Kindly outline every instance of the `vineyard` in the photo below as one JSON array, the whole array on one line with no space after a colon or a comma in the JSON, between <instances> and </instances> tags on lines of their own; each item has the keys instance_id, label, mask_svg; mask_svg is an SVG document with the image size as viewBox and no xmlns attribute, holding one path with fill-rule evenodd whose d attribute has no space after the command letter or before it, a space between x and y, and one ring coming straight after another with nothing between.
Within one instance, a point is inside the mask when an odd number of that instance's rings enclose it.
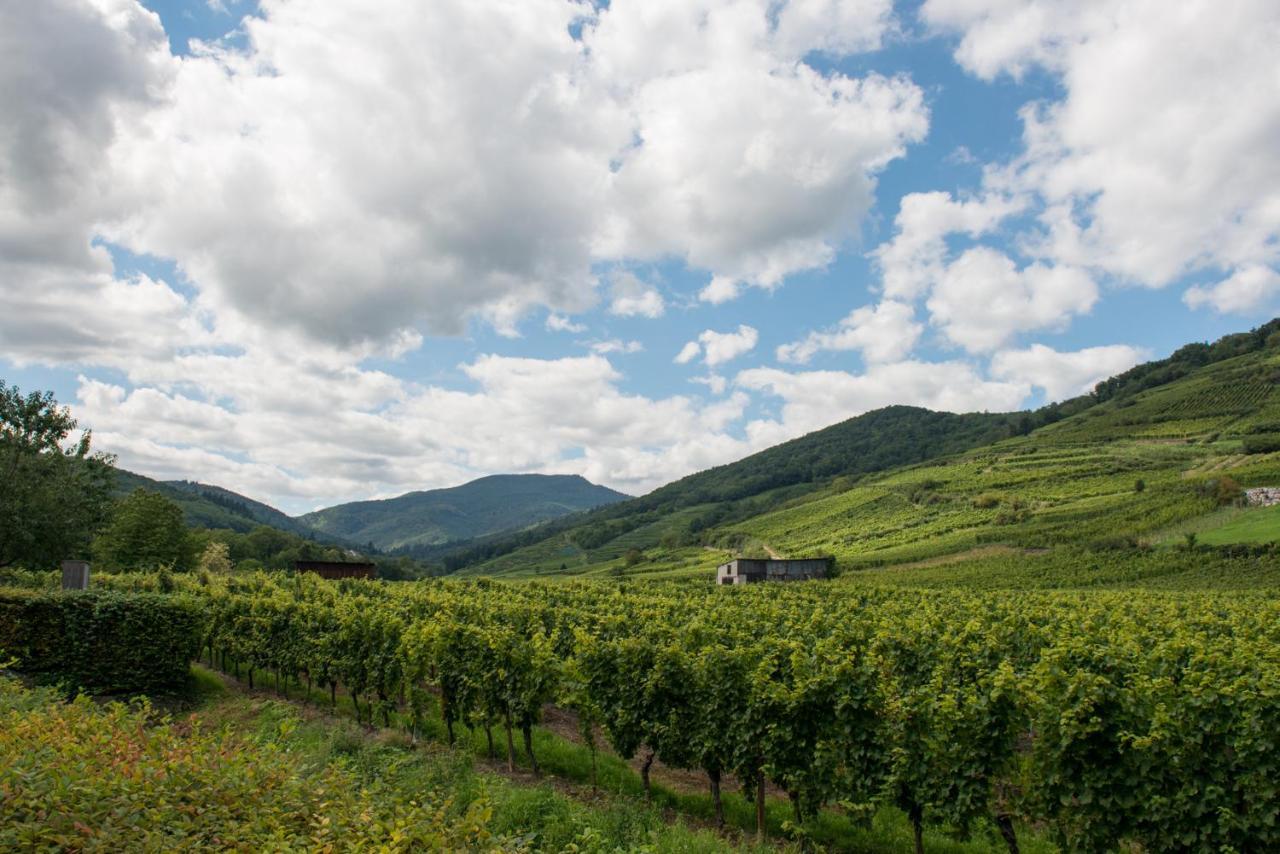
<instances>
[{"instance_id":1,"label":"vineyard","mask_svg":"<svg viewBox=\"0 0 1280 854\"><path fill-rule=\"evenodd\" d=\"M652 582L638 588L586 582L554 584L442 583L400 586L260 576L237 579L184 578L176 595L195 601L206 616L199 638L203 656L214 665L259 685L268 673L282 691L305 684L349 697L358 719L421 734L438 720L452 741L464 726L485 733L491 751L539 772L531 732L550 703L575 714L588 745L598 730L622 758L701 771L720 816L730 775L764 815L766 791L784 792L792 812L790 835L821 840L837 820L858 823L885 809L902 810L920 835L926 826L966 837L978 832L1017 850L1019 832L1044 827L1069 850L1102 850L1135 843L1147 849L1258 850L1280 845L1280 601L1265 592L973 592L878 588L855 583L720 590L697 584ZM150 576L117 576L109 586L143 590L155 584Z\"/></svg>"},{"instance_id":2,"label":"vineyard","mask_svg":"<svg viewBox=\"0 0 1280 854\"><path fill-rule=\"evenodd\" d=\"M660 516L610 537L597 531L587 540L570 528L500 556L463 568L463 575L509 577L632 574L662 577L694 577L706 571L718 555L697 555L699 546L734 552L764 544L783 555L831 554L844 569L856 569L923 560L994 544L1030 549L1096 545L1107 542L1153 543L1166 541L1169 532L1216 510L1211 484L1225 475L1244 486L1280 484L1280 398L1271 393L1280 372L1280 357L1267 350L1214 364L1170 384L1102 402L1024 435L903 467L838 478L802 493L790 488L759 494L735 518L705 526L698 520L716 517L712 505L698 505ZM639 553L643 561L624 563L628 552Z\"/></svg>"},{"instance_id":3,"label":"vineyard","mask_svg":"<svg viewBox=\"0 0 1280 854\"><path fill-rule=\"evenodd\" d=\"M324 849L336 831L345 847L584 851L718 851L749 846L880 852L1280 850L1280 508L1246 507L1241 488L1280 484L1280 398L1273 393L1280 362L1270 349L1221 360L1162 385L1138 373L1094 404L1008 434L1009 416L973 418L971 434L939 446L917 410L890 412L883 423L826 431L812 461L804 443L773 453L763 492L742 468L724 467L634 509L625 502L477 546L455 577L401 584L254 571L94 573L94 590L64 594L54 573L0 568L0 665L21 670L25 680L117 696L182 690L193 658L257 704L233 706L221 735L138 708L102 706L0 681L0 844L93 848L84 830L102 831L99 848L166 849L180 836L196 847ZM731 555L834 555L837 577L819 583L713 586L711 568ZM845 449L870 449L900 428L915 428L905 466L891 447L816 481ZM153 798L148 826L178 829L149 838L117 816L128 798ZM233 805L250 797L240 778L261 781L263 813L247 816ZM474 759L488 764L484 783L458 770ZM127 761L103 761L106 743L125 751ZM205 789L213 812L189 812ZM226 740L260 718L262 732ZM974 444L994 428L1007 431L997 442ZM71 819L49 820L46 800ZM334 728L345 715L355 719L354 732ZM238 757L220 772L214 754Z\"/></svg>"}]
</instances>

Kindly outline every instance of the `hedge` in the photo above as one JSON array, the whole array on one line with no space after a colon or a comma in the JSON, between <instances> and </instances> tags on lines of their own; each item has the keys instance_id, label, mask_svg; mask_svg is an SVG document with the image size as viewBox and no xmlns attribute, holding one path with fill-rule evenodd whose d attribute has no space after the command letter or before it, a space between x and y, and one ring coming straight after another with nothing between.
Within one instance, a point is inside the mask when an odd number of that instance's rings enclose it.
<instances>
[{"instance_id":1,"label":"hedge","mask_svg":"<svg viewBox=\"0 0 1280 854\"><path fill-rule=\"evenodd\" d=\"M112 591L48 592L0 588L0 659L13 658L19 671L70 682L80 688L109 693L146 693L178 687L188 678L189 665L198 652L203 616L195 603L186 598L147 593L129 593Z\"/></svg>"}]
</instances>

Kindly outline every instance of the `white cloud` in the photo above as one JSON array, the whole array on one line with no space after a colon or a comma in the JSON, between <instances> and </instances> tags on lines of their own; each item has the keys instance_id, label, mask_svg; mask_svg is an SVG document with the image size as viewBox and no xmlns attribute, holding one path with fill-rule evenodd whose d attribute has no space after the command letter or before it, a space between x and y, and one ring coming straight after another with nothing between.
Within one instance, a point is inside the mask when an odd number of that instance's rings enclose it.
<instances>
[{"instance_id":1,"label":"white cloud","mask_svg":"<svg viewBox=\"0 0 1280 854\"><path fill-rule=\"evenodd\" d=\"M687 397L648 398L619 391L620 374L600 355L549 360L483 356L461 367L469 388L419 387L378 372L296 363L288 353L262 352L237 356L192 355L175 364L137 365L128 380L147 385L133 388L83 377L73 410L95 429L96 445L120 455L122 466L163 477L208 480L299 511L337 500L397 494L409 490L456 484L488 472L576 472L631 493L642 492L688 472L737 458L754 449L727 431L742 418L748 399L741 393L704 406Z\"/></svg>"},{"instance_id":2,"label":"white cloud","mask_svg":"<svg viewBox=\"0 0 1280 854\"><path fill-rule=\"evenodd\" d=\"M738 387L773 394L784 400L781 422L754 422L748 426L748 436L754 443L770 445L871 410L894 404L908 404L955 412L984 410L1007 411L1016 409L1030 392L1025 382L998 382L984 379L972 366L962 362L932 362L908 361L891 364L874 365L862 374L833 371L790 372L772 368L756 368L740 372L734 381Z\"/></svg>"},{"instance_id":3,"label":"white cloud","mask_svg":"<svg viewBox=\"0 0 1280 854\"><path fill-rule=\"evenodd\" d=\"M909 79L815 71L802 58L876 49L895 29L889 0L617 0L606 7L555 0L362 4L351 0L272 1L244 23L245 38L173 58L158 19L132 0L48 0L0 5L0 357L13 362L84 366L76 411L125 465L166 477L200 477L302 510L317 503L445 485L495 471L574 471L633 493L877 406L903 401L950 409L1013 407L1031 387L1072 389L1124 354L999 352L986 379L968 363L904 361L921 332L908 305L925 298L934 326L972 353L999 351L1020 333L1059 327L1097 299L1091 276L1106 270L1157 284L1177 270L1222 267L1222 282L1187 292L1188 303L1244 311L1274 290L1276 239L1276 77L1244 70L1274 68L1274 29L1263 5L1245 3L1203 21L1205 6L1143 13L1150 26L1113 27L1117 6L1075 16L1052 4L1006 0L1006 16L931 0L924 11L934 25L962 33L961 62L986 77L1042 65L1063 77L1065 101L1027 113L1027 155L1007 170L991 170L981 195L911 194L903 200L896 237L874 253L884 277L883 300L782 349L797 362L823 349L859 349L870 367L862 374L744 370L733 385L714 371L758 345L756 329L702 333L676 356L680 364L702 360L714 399L630 395L604 353L635 352L637 341L580 341L597 352L572 360L476 356L448 383L421 385L363 365L417 349L424 331L457 333L478 317L508 336L539 306L549 331L587 332L573 317L598 305L619 316L661 317L667 303L658 287L604 271L683 261L706 279L701 299L718 303L824 265L856 235L873 201L877 174L928 129L923 94ZM1019 262L990 249L948 251L948 235L984 238L1025 210L1041 217L1047 240L1018 242ZM118 275L103 242L175 262L176 280ZM745 422L749 392L778 396L782 417Z\"/></svg>"},{"instance_id":4,"label":"white cloud","mask_svg":"<svg viewBox=\"0 0 1280 854\"><path fill-rule=\"evenodd\" d=\"M893 29L892 14L892 0L789 0L778 10L774 39L781 54L799 59L812 50L841 56L881 48L884 36Z\"/></svg>"},{"instance_id":5,"label":"white cloud","mask_svg":"<svg viewBox=\"0 0 1280 854\"><path fill-rule=\"evenodd\" d=\"M699 298L703 301L717 305L735 299L740 295L742 287L740 282L731 277L721 276L713 276L709 282L699 293Z\"/></svg>"},{"instance_id":6,"label":"white cloud","mask_svg":"<svg viewBox=\"0 0 1280 854\"><path fill-rule=\"evenodd\" d=\"M910 193L902 198L899 212L895 219L896 235L872 252L882 273L883 290L887 297L910 301L926 293L943 275L947 253L946 237L954 232L976 237L990 233L1005 219L1025 207L1025 200L997 194L959 201L946 192Z\"/></svg>"},{"instance_id":7,"label":"white cloud","mask_svg":"<svg viewBox=\"0 0 1280 854\"><path fill-rule=\"evenodd\" d=\"M874 306L865 306L851 312L836 328L826 331L812 332L801 341L779 346L775 354L781 362L806 364L818 351L835 351L860 350L868 363L900 361L909 354L920 337L923 327L915 321L913 308L905 303L887 301Z\"/></svg>"},{"instance_id":8,"label":"white cloud","mask_svg":"<svg viewBox=\"0 0 1280 854\"><path fill-rule=\"evenodd\" d=\"M649 258L672 254L715 275L703 298L716 303L732 297L744 285L774 288L793 272L821 267L833 259L836 247L851 237L873 202L874 174L925 133L927 120L920 90L903 79L824 77L806 66L773 67L749 60L652 81L637 95L638 134L645 142L625 154L613 185L624 216L615 219L606 252Z\"/></svg>"},{"instance_id":9,"label":"white cloud","mask_svg":"<svg viewBox=\"0 0 1280 854\"><path fill-rule=\"evenodd\" d=\"M579 333L586 331L586 327L584 324L572 321L571 319L553 312L548 315L545 322L545 328L549 331Z\"/></svg>"},{"instance_id":10,"label":"white cloud","mask_svg":"<svg viewBox=\"0 0 1280 854\"><path fill-rule=\"evenodd\" d=\"M691 378L690 382L707 386L712 394L719 395L724 393L728 386L728 382L726 378L720 375L711 373L705 376Z\"/></svg>"},{"instance_id":11,"label":"white cloud","mask_svg":"<svg viewBox=\"0 0 1280 854\"><path fill-rule=\"evenodd\" d=\"M1048 233L1037 253L1067 264L1097 269L1144 285L1160 287L1198 270L1234 271L1276 264L1280 257L1280 159L1275 155L1280 125L1280 7L1272 0L1186 0L1173 4L1157 0L1102 0L1086 4L1064 0L928 0L920 14L937 29L961 35L955 58L971 72L988 80L1004 72L1016 76L1037 65L1059 76L1066 95L1059 101L1024 109L1026 153L1009 168L989 175L989 185L1037 193L1044 205L1040 220Z\"/></svg>"},{"instance_id":12,"label":"white cloud","mask_svg":"<svg viewBox=\"0 0 1280 854\"><path fill-rule=\"evenodd\" d=\"M94 273L59 266L25 268L0 262L0 275L22 276L23 288L0 288L0 346L9 359L20 365L34 363L49 365L68 364L122 367L137 359L167 359L177 348L215 344L215 338L204 329L187 300L167 285L142 275L125 282L104 273Z\"/></svg>"},{"instance_id":13,"label":"white cloud","mask_svg":"<svg viewBox=\"0 0 1280 854\"><path fill-rule=\"evenodd\" d=\"M611 285L611 301L608 309L611 314L625 317L638 316L654 319L662 316L665 311L665 301L658 290L642 281L630 272L623 272L614 276Z\"/></svg>"},{"instance_id":14,"label":"white cloud","mask_svg":"<svg viewBox=\"0 0 1280 854\"><path fill-rule=\"evenodd\" d=\"M695 359L700 355L702 351L701 344L695 340L686 343L675 357L674 362L678 364L686 364Z\"/></svg>"},{"instance_id":15,"label":"white cloud","mask_svg":"<svg viewBox=\"0 0 1280 854\"><path fill-rule=\"evenodd\" d=\"M632 354L644 351L644 345L638 340L624 341L617 339L590 342L588 346L591 352L600 355L606 355L611 353Z\"/></svg>"},{"instance_id":16,"label":"white cloud","mask_svg":"<svg viewBox=\"0 0 1280 854\"><path fill-rule=\"evenodd\" d=\"M696 340L686 343L674 360L679 364L685 364L702 355L706 364L711 367L730 361L754 349L758 341L758 330L743 323L735 332L717 332L713 330L704 330Z\"/></svg>"},{"instance_id":17,"label":"white cloud","mask_svg":"<svg viewBox=\"0 0 1280 854\"><path fill-rule=\"evenodd\" d=\"M974 353L987 352L1001 347L1017 333L1064 326L1072 316L1090 311L1098 297L1097 287L1088 274L1078 269L1060 266L1054 267L1036 263L1019 270L1010 258L988 247L977 247L966 251L946 268L926 304L931 314L931 321L953 342Z\"/></svg>"},{"instance_id":18,"label":"white cloud","mask_svg":"<svg viewBox=\"0 0 1280 854\"><path fill-rule=\"evenodd\" d=\"M1120 373L1151 357L1147 350L1124 345L1116 345L1093 347L1071 352L1060 352L1041 344L1036 344L1027 349L1002 351L993 356L990 367L991 377L1044 389L1048 401L1061 400L1089 392L1101 380Z\"/></svg>"},{"instance_id":19,"label":"white cloud","mask_svg":"<svg viewBox=\"0 0 1280 854\"><path fill-rule=\"evenodd\" d=\"M927 116L921 91L908 80L871 75L855 80L838 73L821 74L796 59L812 50L841 54L875 46L890 23L888 2L794 2L790 4L695 0L646 0L613 3L586 38L601 76L629 92L636 144L621 153L612 185L616 207L600 238L598 251L610 256L676 257L713 274L704 298L716 302L732 298L744 284L774 288L789 274L827 264L838 245L852 237L871 204L875 174L927 131Z\"/></svg>"},{"instance_id":20,"label":"white cloud","mask_svg":"<svg viewBox=\"0 0 1280 854\"><path fill-rule=\"evenodd\" d=\"M456 334L475 316L509 336L535 304L562 314L583 311L596 301L594 264L677 257L726 281L774 287L791 273L826 263L868 212L876 172L924 134L928 122L920 90L906 80L819 73L798 60L813 50L838 55L876 47L892 24L888 0L620 0L602 8L556 0L507 0L486 4L392 0L373 13L356 0L301 0L266 4L242 22L244 41L202 44L181 60L171 56L158 18L132 0L48 0L4 7L0 29L13 36L0 63L0 113L0 258L110 272L90 243L97 235L137 253L174 260L197 291L199 306L220 321L296 330L310 339L359 349L418 330ZM618 313L657 317L662 296L653 289L613 300Z\"/></svg>"},{"instance_id":21,"label":"white cloud","mask_svg":"<svg viewBox=\"0 0 1280 854\"><path fill-rule=\"evenodd\" d=\"M1184 295L1184 302L1193 309L1209 306L1221 313L1245 313L1267 306L1280 291L1280 273L1273 269L1259 265L1248 265L1238 270L1229 277L1207 287L1191 287Z\"/></svg>"},{"instance_id":22,"label":"white cloud","mask_svg":"<svg viewBox=\"0 0 1280 854\"><path fill-rule=\"evenodd\" d=\"M735 332L721 333L706 329L699 337L704 353L704 359L707 365L714 366L734 359L754 349L758 339L757 329L744 324L739 326Z\"/></svg>"}]
</instances>

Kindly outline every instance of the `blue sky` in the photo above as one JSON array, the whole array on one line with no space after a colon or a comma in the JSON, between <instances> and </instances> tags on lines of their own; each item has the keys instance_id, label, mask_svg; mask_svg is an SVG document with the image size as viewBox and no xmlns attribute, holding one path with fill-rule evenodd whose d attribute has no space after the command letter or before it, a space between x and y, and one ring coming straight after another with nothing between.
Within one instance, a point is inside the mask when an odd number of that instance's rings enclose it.
<instances>
[{"instance_id":1,"label":"blue sky","mask_svg":"<svg viewBox=\"0 0 1280 854\"><path fill-rule=\"evenodd\" d=\"M1107 0L1088 9L1050 0L616 2L599 8L556 1L433 4L226 0L54 0L40 9L2 12L26 48L0 66L12 93L0 189L0 376L24 389L52 388L125 468L222 484L294 511L510 471L576 472L632 494L891 402L963 410L1020 408L1076 394L1129 364L1269 320L1280 292L1280 64L1271 48L1280 23L1274 4L1244 2L1228 16L1201 2L1159 15L1160 4Z\"/></svg>"}]
</instances>

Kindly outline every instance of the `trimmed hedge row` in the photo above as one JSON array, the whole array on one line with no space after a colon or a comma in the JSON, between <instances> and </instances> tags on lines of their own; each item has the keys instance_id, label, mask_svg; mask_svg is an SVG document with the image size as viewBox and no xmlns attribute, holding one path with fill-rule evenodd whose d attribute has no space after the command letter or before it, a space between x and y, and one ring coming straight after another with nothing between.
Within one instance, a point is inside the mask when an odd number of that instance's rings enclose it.
<instances>
[{"instance_id":1,"label":"trimmed hedge row","mask_svg":"<svg viewBox=\"0 0 1280 854\"><path fill-rule=\"evenodd\" d=\"M203 617L196 603L185 597L111 591L45 592L0 587L0 658L14 658L19 671L65 679L85 689L114 693L147 693L181 686L188 676L190 663L198 653Z\"/></svg>"}]
</instances>

